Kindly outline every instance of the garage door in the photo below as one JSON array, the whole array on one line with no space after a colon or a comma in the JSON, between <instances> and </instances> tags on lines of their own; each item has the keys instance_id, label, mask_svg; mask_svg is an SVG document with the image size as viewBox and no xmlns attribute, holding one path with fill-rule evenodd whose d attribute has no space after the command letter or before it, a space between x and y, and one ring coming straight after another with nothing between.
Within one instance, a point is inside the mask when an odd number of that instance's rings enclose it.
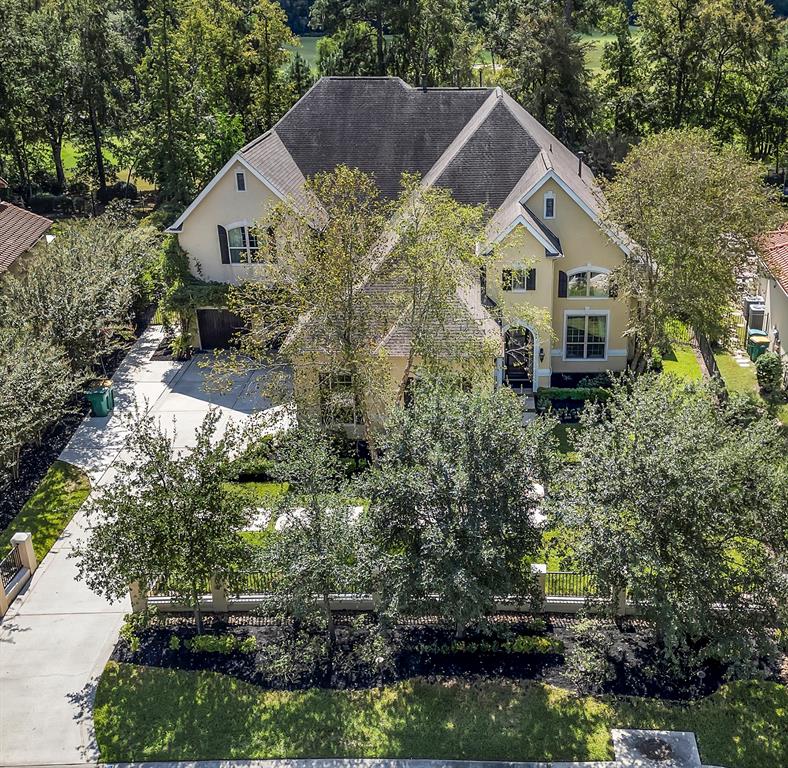
<instances>
[{"instance_id":1,"label":"garage door","mask_svg":"<svg viewBox=\"0 0 788 768\"><path fill-rule=\"evenodd\" d=\"M202 349L221 349L234 345L234 336L244 327L243 322L238 316L226 310L214 309L197 309L197 315L199 332Z\"/></svg>"}]
</instances>

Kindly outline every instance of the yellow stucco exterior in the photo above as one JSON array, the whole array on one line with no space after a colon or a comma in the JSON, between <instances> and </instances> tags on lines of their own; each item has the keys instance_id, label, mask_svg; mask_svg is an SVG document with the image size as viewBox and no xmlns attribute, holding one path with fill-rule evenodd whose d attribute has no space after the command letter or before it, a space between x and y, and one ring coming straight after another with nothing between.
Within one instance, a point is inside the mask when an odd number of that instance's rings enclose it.
<instances>
[{"instance_id":1,"label":"yellow stucco exterior","mask_svg":"<svg viewBox=\"0 0 788 768\"><path fill-rule=\"evenodd\" d=\"M535 389L571 383L571 378L599 372L624 370L627 362L627 342L624 336L628 316L626 303L613 298L577 297L559 297L559 274L591 267L610 272L621 264L624 254L581 205L552 177L540 185L522 202L560 239L561 255L548 255L542 242L522 225L518 225L501 240L496 251L496 260L487 270L486 293L503 311L502 333L509 327L527 327L534 335L533 385ZM278 200L273 191L240 162L235 162L221 175L197 204L193 214L186 218L179 233L180 246L188 253L192 273L204 280L233 283L259 276L259 267L253 264L222 263L217 228L264 223L266 210ZM566 324L568 315L602 315L606 318L607 332L604 356L597 359L566 359ZM502 290L502 270L516 267L536 269L536 284L533 290ZM405 365L405 358L389 357L391 395L395 393ZM244 172L245 191L237 190L236 172ZM546 195L552 198L553 217L547 218L545 204ZM491 358L491 381L495 378L494 362Z\"/></svg>"},{"instance_id":2,"label":"yellow stucco exterior","mask_svg":"<svg viewBox=\"0 0 788 768\"><path fill-rule=\"evenodd\" d=\"M254 277L259 270L256 265L239 263L222 264L217 228L220 224L227 229L242 224L249 226L264 218L266 210L278 201L278 197L243 164L237 162L221 175L200 202L192 215L186 218L178 235L180 246L187 252L192 273L204 280L233 284ZM244 173L245 191L239 191L236 187L236 173Z\"/></svg>"}]
</instances>

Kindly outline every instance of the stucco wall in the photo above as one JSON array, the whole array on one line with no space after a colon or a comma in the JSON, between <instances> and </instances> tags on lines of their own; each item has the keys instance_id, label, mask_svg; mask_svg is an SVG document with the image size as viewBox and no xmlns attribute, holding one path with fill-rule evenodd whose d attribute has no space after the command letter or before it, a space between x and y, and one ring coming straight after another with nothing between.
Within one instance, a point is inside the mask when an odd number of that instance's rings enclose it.
<instances>
[{"instance_id":1,"label":"stucco wall","mask_svg":"<svg viewBox=\"0 0 788 768\"><path fill-rule=\"evenodd\" d=\"M581 267L599 267L612 271L622 263L623 253L558 184L550 180L525 201L529 208L559 237L564 257L547 257L541 244L521 227L503 243L498 261L488 272L488 291L493 300L505 303L512 317L516 317L516 306L529 303L549 310L552 320L552 339L542 333L537 344L545 350L545 359L539 366L539 386L548 386L550 373L588 373L625 369L627 357L627 340L623 335L628 319L628 310L624 301L607 298L558 298L558 271L570 272ZM607 312L609 329L606 360L564 360L565 317L568 311L588 311ZM501 293L501 275L504 268L514 266L521 262L535 267L537 275L536 291ZM553 193L555 202L553 219L543 219L545 193Z\"/></svg>"},{"instance_id":2,"label":"stucco wall","mask_svg":"<svg viewBox=\"0 0 788 768\"><path fill-rule=\"evenodd\" d=\"M218 224L226 227L244 221L251 225L263 218L266 209L279 199L241 163L236 163L216 184L185 221L178 237L181 247L189 254L191 272L204 280L232 283L254 276L260 269L254 265L245 264L222 264L217 229ZM236 171L245 171L246 189L243 193L236 190Z\"/></svg>"},{"instance_id":3,"label":"stucco wall","mask_svg":"<svg viewBox=\"0 0 788 768\"><path fill-rule=\"evenodd\" d=\"M776 327L779 333L781 352L788 365L788 296L774 279L764 277L761 281L761 293L764 297L767 309L769 331ZM776 346L773 341L772 350Z\"/></svg>"}]
</instances>

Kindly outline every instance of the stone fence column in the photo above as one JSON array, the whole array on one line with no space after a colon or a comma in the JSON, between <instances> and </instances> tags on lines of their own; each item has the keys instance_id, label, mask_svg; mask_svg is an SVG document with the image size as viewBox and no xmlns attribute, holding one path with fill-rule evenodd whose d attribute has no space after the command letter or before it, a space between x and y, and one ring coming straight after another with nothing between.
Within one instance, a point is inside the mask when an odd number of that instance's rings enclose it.
<instances>
[{"instance_id":1,"label":"stone fence column","mask_svg":"<svg viewBox=\"0 0 788 768\"><path fill-rule=\"evenodd\" d=\"M530 568L532 574L535 578L537 583L540 605L540 609L543 609L546 598L546 582L547 564L531 564Z\"/></svg>"},{"instance_id":2,"label":"stone fence column","mask_svg":"<svg viewBox=\"0 0 788 768\"><path fill-rule=\"evenodd\" d=\"M211 580L212 612L225 613L228 611L228 595L226 585L224 581L221 577L214 575Z\"/></svg>"},{"instance_id":3,"label":"stone fence column","mask_svg":"<svg viewBox=\"0 0 788 768\"><path fill-rule=\"evenodd\" d=\"M17 548L22 567L27 568L32 576L38 565L32 542L32 534L28 532L18 532L13 535L11 539L11 545Z\"/></svg>"},{"instance_id":4,"label":"stone fence column","mask_svg":"<svg viewBox=\"0 0 788 768\"><path fill-rule=\"evenodd\" d=\"M147 596L147 592L137 580L129 585L129 592L131 605L133 613L141 613L146 611L148 602Z\"/></svg>"}]
</instances>

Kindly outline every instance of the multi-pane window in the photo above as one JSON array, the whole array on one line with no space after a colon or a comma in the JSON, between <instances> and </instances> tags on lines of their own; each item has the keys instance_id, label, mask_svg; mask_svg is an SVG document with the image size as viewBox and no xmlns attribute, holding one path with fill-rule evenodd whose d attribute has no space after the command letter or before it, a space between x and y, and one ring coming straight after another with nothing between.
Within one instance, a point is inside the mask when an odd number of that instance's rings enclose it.
<instances>
[{"instance_id":1,"label":"multi-pane window","mask_svg":"<svg viewBox=\"0 0 788 768\"><path fill-rule=\"evenodd\" d=\"M600 298L609 296L609 277L608 273L595 270L589 270L572 273L568 277L568 297L583 297Z\"/></svg>"},{"instance_id":2,"label":"multi-pane window","mask_svg":"<svg viewBox=\"0 0 788 768\"><path fill-rule=\"evenodd\" d=\"M245 176L244 172L236 172L236 181L237 191L245 191L246 189Z\"/></svg>"},{"instance_id":3,"label":"multi-pane window","mask_svg":"<svg viewBox=\"0 0 788 768\"><path fill-rule=\"evenodd\" d=\"M332 374L324 374L320 376L322 415L324 424L356 424L361 422L361 405L359 394L353 384L353 379L350 374L341 372Z\"/></svg>"},{"instance_id":4,"label":"multi-pane window","mask_svg":"<svg viewBox=\"0 0 788 768\"><path fill-rule=\"evenodd\" d=\"M536 270L533 268L528 269L522 268L513 268L503 270L502 277L502 287L504 291L532 291L536 290Z\"/></svg>"},{"instance_id":5,"label":"multi-pane window","mask_svg":"<svg viewBox=\"0 0 788 768\"><path fill-rule=\"evenodd\" d=\"M607 332L607 315L599 315L575 314L567 316L566 329L566 350L565 355L567 359L605 359Z\"/></svg>"},{"instance_id":6,"label":"multi-pane window","mask_svg":"<svg viewBox=\"0 0 788 768\"><path fill-rule=\"evenodd\" d=\"M257 237L246 225L241 225L227 230L229 253L231 263L242 263L252 261L259 248Z\"/></svg>"},{"instance_id":7,"label":"multi-pane window","mask_svg":"<svg viewBox=\"0 0 788 768\"><path fill-rule=\"evenodd\" d=\"M551 219L555 218L555 199L552 193L547 193L544 198L544 219Z\"/></svg>"}]
</instances>

